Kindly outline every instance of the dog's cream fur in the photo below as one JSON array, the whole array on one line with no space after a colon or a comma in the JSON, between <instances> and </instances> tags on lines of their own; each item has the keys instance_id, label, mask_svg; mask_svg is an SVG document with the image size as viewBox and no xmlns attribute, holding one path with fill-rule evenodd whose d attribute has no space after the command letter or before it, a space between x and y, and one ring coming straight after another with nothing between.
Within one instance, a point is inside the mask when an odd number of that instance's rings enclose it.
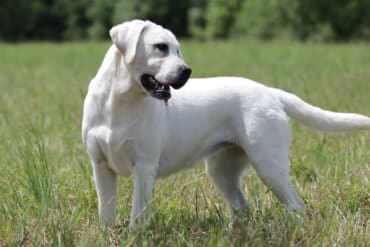
<instances>
[{"instance_id":1,"label":"dog's cream fur","mask_svg":"<svg viewBox=\"0 0 370 247\"><path fill-rule=\"evenodd\" d=\"M307 126L324 131L340 131L370 129L370 118L357 114L329 112L310 105L292 94L260 84L251 80L234 77L223 77L199 79L190 79L182 89L172 91L172 96L167 102L151 97L140 83L140 76L144 73L152 73L159 82L170 84L181 66L186 66L179 50L179 45L174 35L167 30L151 22L135 20L111 28L110 34L114 43L108 51L98 72L91 82L84 104L84 113L82 125L83 140L91 159L99 204L99 214L102 221L108 224L114 223L117 191L117 176L134 176L134 191L130 225L141 224L147 220L152 199L155 179L159 177L165 177L178 171L193 167L201 161L205 160L207 172L232 209L243 210L247 204L240 185L240 180L245 171L251 166L255 169L258 175L288 209L303 211L305 205L292 186L289 177L289 163L288 154L291 141L291 129L289 123L289 117L295 118ZM157 43L166 44L169 50L166 54L155 48Z\"/></svg>"}]
</instances>

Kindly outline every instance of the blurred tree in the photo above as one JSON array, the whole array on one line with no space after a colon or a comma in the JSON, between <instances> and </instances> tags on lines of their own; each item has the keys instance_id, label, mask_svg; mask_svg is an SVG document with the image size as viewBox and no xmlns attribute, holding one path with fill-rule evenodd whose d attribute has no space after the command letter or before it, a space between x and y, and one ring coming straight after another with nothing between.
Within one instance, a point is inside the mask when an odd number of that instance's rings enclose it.
<instances>
[{"instance_id":1,"label":"blurred tree","mask_svg":"<svg viewBox=\"0 0 370 247\"><path fill-rule=\"evenodd\" d=\"M206 30L206 37L213 39L216 38L222 38L224 39L228 37L232 26L240 8L242 0L209 0L208 6L206 14L207 25Z\"/></svg>"},{"instance_id":2,"label":"blurred tree","mask_svg":"<svg viewBox=\"0 0 370 247\"><path fill-rule=\"evenodd\" d=\"M34 17L31 13L31 5L29 1L25 0L16 2L12 0L2 0L0 3L0 35L1 39L8 40L13 40L22 39L26 38L28 33L32 30L33 27Z\"/></svg>"},{"instance_id":3,"label":"blurred tree","mask_svg":"<svg viewBox=\"0 0 370 247\"><path fill-rule=\"evenodd\" d=\"M191 6L188 12L188 27L190 35L195 38L203 40L205 38L206 18L206 13L208 2L208 0L192 0L190 6Z\"/></svg>"},{"instance_id":4,"label":"blurred tree","mask_svg":"<svg viewBox=\"0 0 370 247\"><path fill-rule=\"evenodd\" d=\"M317 0L299 0L297 7L297 15L296 22L293 23L295 33L302 39L306 39L312 36L321 36L320 40L346 40L354 38L370 39L370 0L329 0L325 1Z\"/></svg>"},{"instance_id":5,"label":"blurred tree","mask_svg":"<svg viewBox=\"0 0 370 247\"><path fill-rule=\"evenodd\" d=\"M31 1L25 0L2 0L0 3L0 39L8 40L8 41L32 39L60 39L62 31L64 28L63 20L53 8L54 2L53 0L35 0Z\"/></svg>"},{"instance_id":6,"label":"blurred tree","mask_svg":"<svg viewBox=\"0 0 370 247\"><path fill-rule=\"evenodd\" d=\"M128 20L134 19L141 18L140 15L140 5L141 1L135 0L119 0L121 1L116 1L114 8L113 17L113 22L114 24L118 24Z\"/></svg>"},{"instance_id":7,"label":"blurred tree","mask_svg":"<svg viewBox=\"0 0 370 247\"><path fill-rule=\"evenodd\" d=\"M370 40L370 0L236 0L110 0L0 0L0 39L9 41L30 39L35 40L45 39L52 40L71 40L92 38L97 39L108 38L108 30L113 25L134 18L149 19L168 28L180 37L189 36L201 39L208 38L213 39L222 38L247 36L268 39L289 35L293 35L301 40L312 39L324 41L331 40L348 40L355 39Z\"/></svg>"},{"instance_id":8,"label":"blurred tree","mask_svg":"<svg viewBox=\"0 0 370 247\"><path fill-rule=\"evenodd\" d=\"M137 16L138 16L142 19L148 19L159 24L164 26L172 31L178 36L188 36L188 11L190 8L190 0L180 0L182 1L174 0L141 0L140 3Z\"/></svg>"},{"instance_id":9,"label":"blurred tree","mask_svg":"<svg viewBox=\"0 0 370 247\"><path fill-rule=\"evenodd\" d=\"M295 17L294 11L296 8L296 0L266 0L262 1L258 0L248 0L243 2L241 10L236 19L235 24L232 29L232 37L252 37L262 39L269 39L289 35L289 30L292 27L288 25Z\"/></svg>"},{"instance_id":10,"label":"blurred tree","mask_svg":"<svg viewBox=\"0 0 370 247\"><path fill-rule=\"evenodd\" d=\"M88 34L90 38L97 40L106 39L108 35L109 28L113 25L113 18L114 8L117 1L113 0L93 0L93 3L89 6L88 10L87 15L91 21L91 25L88 29Z\"/></svg>"},{"instance_id":11,"label":"blurred tree","mask_svg":"<svg viewBox=\"0 0 370 247\"><path fill-rule=\"evenodd\" d=\"M54 8L58 11L58 15L61 16L64 21L65 25L65 29L63 31L63 38L69 40L77 40L86 39L88 36L88 28L92 22L88 15L88 7L93 4L93 0L81 0L77 1L73 0L54 0Z\"/></svg>"},{"instance_id":12,"label":"blurred tree","mask_svg":"<svg viewBox=\"0 0 370 247\"><path fill-rule=\"evenodd\" d=\"M136 18L145 20L145 18L162 25L171 30L178 36L184 36L188 35L188 16L187 14L190 7L190 0L184 0L180 1L172 0L122 0L118 1L108 0L95 0L92 6L89 10L89 15L93 23L92 27L89 30L92 38L101 38L108 37L107 33L112 25Z\"/></svg>"}]
</instances>

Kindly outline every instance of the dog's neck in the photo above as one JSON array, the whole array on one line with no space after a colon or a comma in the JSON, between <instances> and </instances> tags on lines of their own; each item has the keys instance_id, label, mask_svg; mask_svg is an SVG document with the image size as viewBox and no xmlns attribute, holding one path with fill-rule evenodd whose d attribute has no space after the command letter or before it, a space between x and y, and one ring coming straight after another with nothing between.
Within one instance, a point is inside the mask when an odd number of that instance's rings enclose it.
<instances>
[{"instance_id":1,"label":"dog's neck","mask_svg":"<svg viewBox=\"0 0 370 247\"><path fill-rule=\"evenodd\" d=\"M150 102L154 100L143 91L138 83L134 81L135 79L128 73L128 69L124 61L122 53L113 44L108 51L97 74L93 80L89 87L89 91L92 90L92 92L104 102L111 113L109 115L112 123L116 122L115 118L122 119L120 116L124 115L133 122L137 116L136 112L141 111L147 107L147 105L154 105ZM124 106L130 106L127 110Z\"/></svg>"},{"instance_id":2,"label":"dog's neck","mask_svg":"<svg viewBox=\"0 0 370 247\"><path fill-rule=\"evenodd\" d=\"M117 46L112 45L106 54L102 63L95 77L91 82L88 89L96 95L100 95L104 97L122 98L129 99L131 94L135 94L135 98L140 97L144 97L145 95L140 86L130 74L124 61L122 53L115 47Z\"/></svg>"}]
</instances>

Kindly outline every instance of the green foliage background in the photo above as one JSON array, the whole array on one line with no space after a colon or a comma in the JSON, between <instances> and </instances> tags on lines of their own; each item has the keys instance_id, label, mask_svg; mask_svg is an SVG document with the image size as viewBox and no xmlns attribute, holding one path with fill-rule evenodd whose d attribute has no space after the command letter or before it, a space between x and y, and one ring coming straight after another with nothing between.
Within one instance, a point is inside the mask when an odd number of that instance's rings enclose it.
<instances>
[{"instance_id":1,"label":"green foliage background","mask_svg":"<svg viewBox=\"0 0 370 247\"><path fill-rule=\"evenodd\" d=\"M117 0L19 0L1 0L0 5L0 40L10 41L37 40L67 40L106 39L109 28L114 24L134 18L149 19L162 25L174 31L177 36L201 39L252 38L265 39L278 39L285 38L301 40L329 41L370 40L370 0L241 0Z\"/></svg>"}]
</instances>

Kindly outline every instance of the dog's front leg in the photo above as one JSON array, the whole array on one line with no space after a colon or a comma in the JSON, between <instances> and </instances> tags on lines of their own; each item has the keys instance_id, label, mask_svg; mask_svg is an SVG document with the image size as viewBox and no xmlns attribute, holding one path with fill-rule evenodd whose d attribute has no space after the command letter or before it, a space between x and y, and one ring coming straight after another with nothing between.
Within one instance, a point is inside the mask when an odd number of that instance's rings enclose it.
<instances>
[{"instance_id":1,"label":"dog's front leg","mask_svg":"<svg viewBox=\"0 0 370 247\"><path fill-rule=\"evenodd\" d=\"M107 166L105 162L98 163L93 161L93 167L94 177L98 198L99 213L100 219L103 223L107 225L111 225L115 223L115 211L116 207L117 187L117 175L110 170Z\"/></svg>"},{"instance_id":2,"label":"dog's front leg","mask_svg":"<svg viewBox=\"0 0 370 247\"><path fill-rule=\"evenodd\" d=\"M93 170L94 179L98 198L99 215L100 219L103 223L107 225L111 225L115 223L115 215L117 192L117 181L118 179L116 173L110 169L108 164L104 157L103 153L96 138L93 134L89 134L87 141L87 147L89 155L91 159Z\"/></svg>"},{"instance_id":3,"label":"dog's front leg","mask_svg":"<svg viewBox=\"0 0 370 247\"><path fill-rule=\"evenodd\" d=\"M150 214L150 207L152 202L155 180L155 174L152 168L153 166L150 164L144 164L136 163L134 171L134 188L133 201L131 215L130 223L130 227L133 227L137 225L142 225L148 221Z\"/></svg>"}]
</instances>

